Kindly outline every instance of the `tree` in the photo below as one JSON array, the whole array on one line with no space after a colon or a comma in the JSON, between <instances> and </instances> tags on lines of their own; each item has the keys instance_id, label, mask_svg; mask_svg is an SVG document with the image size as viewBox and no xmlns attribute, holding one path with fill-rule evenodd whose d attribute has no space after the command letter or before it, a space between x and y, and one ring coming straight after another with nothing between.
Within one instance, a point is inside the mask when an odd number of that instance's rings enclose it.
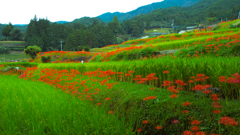
<instances>
[{"instance_id":1,"label":"tree","mask_svg":"<svg viewBox=\"0 0 240 135\"><path fill-rule=\"evenodd\" d=\"M10 23L4 27L2 31L2 35L6 37L9 37L10 35L10 33L13 29L14 28L12 24Z\"/></svg>"},{"instance_id":2,"label":"tree","mask_svg":"<svg viewBox=\"0 0 240 135\"><path fill-rule=\"evenodd\" d=\"M18 28L14 28L10 33L10 39L12 40L16 40L17 41L22 40L23 36L24 36L23 31L22 33L21 29Z\"/></svg>"},{"instance_id":3,"label":"tree","mask_svg":"<svg viewBox=\"0 0 240 135\"><path fill-rule=\"evenodd\" d=\"M9 48L3 47L4 46L0 46L0 54L5 54L3 53L7 54L11 52L10 51Z\"/></svg>"},{"instance_id":4,"label":"tree","mask_svg":"<svg viewBox=\"0 0 240 135\"><path fill-rule=\"evenodd\" d=\"M28 55L33 59L35 59L38 53L42 51L41 48L35 45L33 46L28 46L27 49L24 49L24 53L27 55Z\"/></svg>"},{"instance_id":5,"label":"tree","mask_svg":"<svg viewBox=\"0 0 240 135\"><path fill-rule=\"evenodd\" d=\"M147 21L146 24L146 29L149 30L150 28L150 21Z\"/></svg>"}]
</instances>

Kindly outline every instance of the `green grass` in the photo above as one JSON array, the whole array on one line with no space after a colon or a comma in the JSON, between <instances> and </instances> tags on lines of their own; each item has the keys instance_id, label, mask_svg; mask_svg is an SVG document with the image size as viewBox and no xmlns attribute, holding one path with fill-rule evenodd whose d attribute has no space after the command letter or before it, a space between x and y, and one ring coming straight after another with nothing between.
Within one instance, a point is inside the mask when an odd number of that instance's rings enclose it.
<instances>
[{"instance_id":1,"label":"green grass","mask_svg":"<svg viewBox=\"0 0 240 135\"><path fill-rule=\"evenodd\" d=\"M107 114L104 108L100 108L92 106L89 102L82 101L78 98L74 97L56 89L55 89L49 85L39 82L27 81L18 79L17 76L0 76L0 83L1 81L0 90L0 134L9 134L13 135L28 134L40 135L47 134L85 134L89 135L94 134L107 134L111 135L115 134L118 135L127 134L130 127L125 127L124 121L118 120L117 116Z\"/></svg>"},{"instance_id":2,"label":"green grass","mask_svg":"<svg viewBox=\"0 0 240 135\"><path fill-rule=\"evenodd\" d=\"M0 44L25 44L25 41L0 41Z\"/></svg>"},{"instance_id":3,"label":"green grass","mask_svg":"<svg viewBox=\"0 0 240 135\"><path fill-rule=\"evenodd\" d=\"M9 54L5 54L5 62L10 62L12 60L21 60L28 59L31 57L29 56L28 56L25 54L21 52L22 53L12 52ZM3 62L4 62L4 54L0 54L0 61Z\"/></svg>"},{"instance_id":4,"label":"green grass","mask_svg":"<svg viewBox=\"0 0 240 135\"><path fill-rule=\"evenodd\" d=\"M58 63L60 64L39 64L39 68L51 68L63 70L64 69L70 70L71 69L76 69L81 72L94 71L99 68L104 71L110 70L110 69L116 72L121 72L126 73L131 70L135 71L132 76L131 82L134 76L141 75L144 77L152 73L156 73L156 75L159 79L152 84L156 86L161 86L165 80L169 80L173 82L178 79L185 81L183 82L188 82L192 76L195 76L200 73L204 74L209 77L210 77L206 83L211 85L214 87L222 87L222 83L220 83L218 77L223 76L227 76L229 77L235 73L239 73L240 71L239 67L240 63L239 57L229 57L231 58L223 57L214 57L188 58L182 59L184 58L174 58L170 57L162 57L158 59L152 59L139 61L135 61L107 62L97 62L80 64L74 63L64 64ZM162 72L167 70L171 72L167 75ZM114 79L118 80L118 75L114 75ZM228 91L230 92L230 90L224 88L223 92ZM123 77L125 82L128 77ZM239 91L238 85L235 90ZM233 96L233 94L230 95Z\"/></svg>"},{"instance_id":5,"label":"green grass","mask_svg":"<svg viewBox=\"0 0 240 135\"><path fill-rule=\"evenodd\" d=\"M168 135L175 134L180 134L184 131L188 130L193 126L189 123L195 119L201 121L200 125L199 125L205 133L236 134L240 131L239 125L237 126L229 127L218 123L221 117L228 116L239 122L240 118L240 107L239 100L231 100L229 101L222 99L219 102L221 106L221 113L217 115L212 112L215 108L211 106L212 102L209 97L203 94L195 94L184 91L180 91L178 94L179 98L170 98L171 92L163 89L157 88L154 91L149 89L153 86L139 84L135 84L127 82L116 82L111 89L107 89L105 84L101 86L99 82L107 78L91 77L79 75L72 76L73 79L68 79L72 74L75 75L74 71L68 72L69 73L62 76L55 71L50 69L46 69L34 72L32 79L38 80L40 77L38 73L41 71L44 74L40 75L46 77L53 82L57 77L61 77L56 80L63 80L54 84L56 87L60 84L66 88L74 85L76 89L78 87L78 93L75 97L82 96L83 100L94 105L101 102L105 109L105 111L113 110L114 112L118 112L118 117L126 119L126 125L127 127L129 122L134 124L133 130L140 129L144 130L139 134L164 134ZM143 99L149 96L155 96L156 99L144 101ZM186 107L181 104L187 102L193 103L188 107ZM155 127L160 124L163 128L162 130L156 130ZM86 95L91 95L92 101L87 100ZM107 83L112 84L117 81L112 80L108 80ZM183 114L182 110L188 110L189 114ZM150 121L146 125L141 122L145 120ZM75 90L64 90L70 93L75 92ZM99 91L95 94L89 94L91 93L95 93L96 87ZM174 120L181 122L174 125ZM107 96L111 100L106 101ZM194 116L193 120L189 118ZM79 83L82 83L84 80L84 85ZM46 81L44 82L48 83L50 82ZM85 91L87 87L88 91Z\"/></svg>"}]
</instances>

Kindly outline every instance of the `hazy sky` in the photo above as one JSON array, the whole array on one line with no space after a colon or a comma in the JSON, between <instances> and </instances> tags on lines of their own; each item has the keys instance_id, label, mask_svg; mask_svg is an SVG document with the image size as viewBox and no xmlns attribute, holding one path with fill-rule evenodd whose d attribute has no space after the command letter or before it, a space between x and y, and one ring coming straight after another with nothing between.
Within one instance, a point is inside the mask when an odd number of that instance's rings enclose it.
<instances>
[{"instance_id":1,"label":"hazy sky","mask_svg":"<svg viewBox=\"0 0 240 135\"><path fill-rule=\"evenodd\" d=\"M13 24L28 24L32 18L33 20L35 13L38 18L48 18L52 22L64 20L65 21L72 21L77 18L80 18L86 16L91 17L95 17L107 12L127 12L135 9L141 6L153 3L154 2L159 2L164 0L1 0L0 5L0 24L7 24L10 22Z\"/></svg>"}]
</instances>

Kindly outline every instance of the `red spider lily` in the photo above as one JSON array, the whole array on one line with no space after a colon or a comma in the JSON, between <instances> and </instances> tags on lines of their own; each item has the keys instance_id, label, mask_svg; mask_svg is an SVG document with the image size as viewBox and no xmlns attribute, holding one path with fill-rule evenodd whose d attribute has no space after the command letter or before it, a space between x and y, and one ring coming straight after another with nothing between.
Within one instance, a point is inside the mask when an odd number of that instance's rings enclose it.
<instances>
[{"instance_id":1,"label":"red spider lily","mask_svg":"<svg viewBox=\"0 0 240 135\"><path fill-rule=\"evenodd\" d=\"M200 78L205 76L206 75L199 73L201 74L197 74L197 78L198 76Z\"/></svg>"},{"instance_id":2,"label":"red spider lily","mask_svg":"<svg viewBox=\"0 0 240 135\"><path fill-rule=\"evenodd\" d=\"M213 102L212 105L214 108L221 108L220 104L217 102Z\"/></svg>"},{"instance_id":3,"label":"red spider lily","mask_svg":"<svg viewBox=\"0 0 240 135\"><path fill-rule=\"evenodd\" d=\"M181 134L184 135L192 135L194 134L190 131L185 131Z\"/></svg>"},{"instance_id":4,"label":"red spider lily","mask_svg":"<svg viewBox=\"0 0 240 135\"><path fill-rule=\"evenodd\" d=\"M108 114L113 114L113 111L109 111Z\"/></svg>"},{"instance_id":5,"label":"red spider lily","mask_svg":"<svg viewBox=\"0 0 240 135\"><path fill-rule=\"evenodd\" d=\"M199 84L200 85L197 85L193 88L191 89L196 90L200 90L200 91L205 89L205 87Z\"/></svg>"},{"instance_id":6,"label":"red spider lily","mask_svg":"<svg viewBox=\"0 0 240 135\"><path fill-rule=\"evenodd\" d=\"M146 124L150 121L147 120L142 121L143 124Z\"/></svg>"},{"instance_id":7,"label":"red spider lily","mask_svg":"<svg viewBox=\"0 0 240 135\"><path fill-rule=\"evenodd\" d=\"M196 78L194 77L196 76L193 76L189 78L193 79Z\"/></svg>"},{"instance_id":8,"label":"red spider lily","mask_svg":"<svg viewBox=\"0 0 240 135\"><path fill-rule=\"evenodd\" d=\"M169 97L171 98L177 98L179 96L175 94L174 94Z\"/></svg>"},{"instance_id":9,"label":"red spider lily","mask_svg":"<svg viewBox=\"0 0 240 135\"><path fill-rule=\"evenodd\" d=\"M187 110L183 110L182 113L189 113L189 111Z\"/></svg>"},{"instance_id":10,"label":"red spider lily","mask_svg":"<svg viewBox=\"0 0 240 135\"><path fill-rule=\"evenodd\" d=\"M168 89L169 91L174 90L175 90L175 86L169 86Z\"/></svg>"},{"instance_id":11,"label":"red spider lily","mask_svg":"<svg viewBox=\"0 0 240 135\"><path fill-rule=\"evenodd\" d=\"M152 90L157 89L153 87L151 88L149 89Z\"/></svg>"},{"instance_id":12,"label":"red spider lily","mask_svg":"<svg viewBox=\"0 0 240 135\"><path fill-rule=\"evenodd\" d=\"M141 132L143 130L140 128L136 130L138 131L136 132Z\"/></svg>"},{"instance_id":13,"label":"red spider lily","mask_svg":"<svg viewBox=\"0 0 240 135\"><path fill-rule=\"evenodd\" d=\"M159 130L163 128L164 127L158 126L154 128L157 130Z\"/></svg>"},{"instance_id":14,"label":"red spider lily","mask_svg":"<svg viewBox=\"0 0 240 135\"><path fill-rule=\"evenodd\" d=\"M131 76L131 74L130 73L126 73L125 76Z\"/></svg>"},{"instance_id":15,"label":"red spider lily","mask_svg":"<svg viewBox=\"0 0 240 135\"><path fill-rule=\"evenodd\" d=\"M127 72L130 73L130 74L135 72L131 70Z\"/></svg>"},{"instance_id":16,"label":"red spider lily","mask_svg":"<svg viewBox=\"0 0 240 135\"><path fill-rule=\"evenodd\" d=\"M105 98L105 100L110 100L112 98Z\"/></svg>"},{"instance_id":17,"label":"red spider lily","mask_svg":"<svg viewBox=\"0 0 240 135\"><path fill-rule=\"evenodd\" d=\"M163 86L169 86L172 82L167 80L165 81L164 82Z\"/></svg>"},{"instance_id":18,"label":"red spider lily","mask_svg":"<svg viewBox=\"0 0 240 135\"><path fill-rule=\"evenodd\" d=\"M173 120L172 123L175 124L179 123L179 120Z\"/></svg>"},{"instance_id":19,"label":"red spider lily","mask_svg":"<svg viewBox=\"0 0 240 135\"><path fill-rule=\"evenodd\" d=\"M141 78L142 76L141 75L137 75L136 78Z\"/></svg>"},{"instance_id":20,"label":"red spider lily","mask_svg":"<svg viewBox=\"0 0 240 135\"><path fill-rule=\"evenodd\" d=\"M219 110L215 110L214 109L213 113L217 114L222 112Z\"/></svg>"},{"instance_id":21,"label":"red spider lily","mask_svg":"<svg viewBox=\"0 0 240 135\"><path fill-rule=\"evenodd\" d=\"M183 106L187 106L186 107L192 104L193 103L187 102L183 103Z\"/></svg>"},{"instance_id":22,"label":"red spider lily","mask_svg":"<svg viewBox=\"0 0 240 135\"><path fill-rule=\"evenodd\" d=\"M191 83L195 82L192 80L187 81L190 83Z\"/></svg>"},{"instance_id":23,"label":"red spider lily","mask_svg":"<svg viewBox=\"0 0 240 135\"><path fill-rule=\"evenodd\" d=\"M166 74L170 73L170 71L163 71L164 74Z\"/></svg>"},{"instance_id":24,"label":"red spider lily","mask_svg":"<svg viewBox=\"0 0 240 135\"><path fill-rule=\"evenodd\" d=\"M212 94L211 96L211 100L215 101L220 99L218 97L216 94Z\"/></svg>"},{"instance_id":25,"label":"red spider lily","mask_svg":"<svg viewBox=\"0 0 240 135\"><path fill-rule=\"evenodd\" d=\"M206 135L204 132L200 131L195 134L197 135Z\"/></svg>"},{"instance_id":26,"label":"red spider lily","mask_svg":"<svg viewBox=\"0 0 240 135\"><path fill-rule=\"evenodd\" d=\"M143 99L145 102L145 100L156 99L156 97L154 96L150 96Z\"/></svg>"},{"instance_id":27,"label":"red spider lily","mask_svg":"<svg viewBox=\"0 0 240 135\"><path fill-rule=\"evenodd\" d=\"M193 120L195 121L190 122L190 124L195 125L199 125L200 123L201 122L197 120Z\"/></svg>"},{"instance_id":28,"label":"red spider lily","mask_svg":"<svg viewBox=\"0 0 240 135\"><path fill-rule=\"evenodd\" d=\"M222 117L220 123L221 124L228 125L226 126L231 126L238 125L238 122L237 122L230 118L226 116L224 117Z\"/></svg>"},{"instance_id":29,"label":"red spider lily","mask_svg":"<svg viewBox=\"0 0 240 135\"><path fill-rule=\"evenodd\" d=\"M202 93L208 94L212 92L213 91L206 90Z\"/></svg>"},{"instance_id":30,"label":"red spider lily","mask_svg":"<svg viewBox=\"0 0 240 135\"><path fill-rule=\"evenodd\" d=\"M201 130L196 126L195 126L191 128L192 131L196 131Z\"/></svg>"},{"instance_id":31,"label":"red spider lily","mask_svg":"<svg viewBox=\"0 0 240 135\"><path fill-rule=\"evenodd\" d=\"M185 83L181 80L176 80L175 83L181 86L186 85L186 83Z\"/></svg>"},{"instance_id":32,"label":"red spider lily","mask_svg":"<svg viewBox=\"0 0 240 135\"><path fill-rule=\"evenodd\" d=\"M149 74L147 77L148 82L149 81L156 80L159 78L155 77L154 77L156 73L151 73L153 74Z\"/></svg>"}]
</instances>

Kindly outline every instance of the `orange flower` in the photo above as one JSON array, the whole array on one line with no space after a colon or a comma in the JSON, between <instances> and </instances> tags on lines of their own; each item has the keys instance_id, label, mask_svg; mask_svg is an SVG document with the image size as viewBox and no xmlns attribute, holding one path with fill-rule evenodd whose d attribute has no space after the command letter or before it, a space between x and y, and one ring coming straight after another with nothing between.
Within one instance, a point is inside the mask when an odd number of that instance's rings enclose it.
<instances>
[{"instance_id":1,"label":"orange flower","mask_svg":"<svg viewBox=\"0 0 240 135\"><path fill-rule=\"evenodd\" d=\"M168 70L162 72L165 74L167 74L171 71L166 71Z\"/></svg>"},{"instance_id":2,"label":"orange flower","mask_svg":"<svg viewBox=\"0 0 240 135\"><path fill-rule=\"evenodd\" d=\"M131 70L129 71L127 72L129 73L133 73L135 72Z\"/></svg>"},{"instance_id":3,"label":"orange flower","mask_svg":"<svg viewBox=\"0 0 240 135\"><path fill-rule=\"evenodd\" d=\"M196 135L206 135L204 132L200 131L201 132L197 132Z\"/></svg>"},{"instance_id":4,"label":"orange flower","mask_svg":"<svg viewBox=\"0 0 240 135\"><path fill-rule=\"evenodd\" d=\"M110 100L112 98L105 98L105 100Z\"/></svg>"},{"instance_id":5,"label":"orange flower","mask_svg":"<svg viewBox=\"0 0 240 135\"><path fill-rule=\"evenodd\" d=\"M185 106L188 107L186 106L193 104L189 102L185 102L184 104L183 102L183 106Z\"/></svg>"},{"instance_id":6,"label":"orange flower","mask_svg":"<svg viewBox=\"0 0 240 135\"><path fill-rule=\"evenodd\" d=\"M186 110L181 111L184 113L188 113L190 111Z\"/></svg>"},{"instance_id":7,"label":"orange flower","mask_svg":"<svg viewBox=\"0 0 240 135\"><path fill-rule=\"evenodd\" d=\"M156 99L156 97L154 96L150 96L143 99L143 100Z\"/></svg>"},{"instance_id":8,"label":"orange flower","mask_svg":"<svg viewBox=\"0 0 240 135\"><path fill-rule=\"evenodd\" d=\"M198 125L200 122L197 120L193 120L195 121L190 122L190 124L194 125Z\"/></svg>"},{"instance_id":9,"label":"orange flower","mask_svg":"<svg viewBox=\"0 0 240 135\"><path fill-rule=\"evenodd\" d=\"M221 113L220 110L215 110L212 112L216 114Z\"/></svg>"},{"instance_id":10,"label":"orange flower","mask_svg":"<svg viewBox=\"0 0 240 135\"><path fill-rule=\"evenodd\" d=\"M131 76L131 74L130 73L126 73L125 76Z\"/></svg>"},{"instance_id":11,"label":"orange flower","mask_svg":"<svg viewBox=\"0 0 240 135\"><path fill-rule=\"evenodd\" d=\"M145 120L141 123L146 124L150 121Z\"/></svg>"},{"instance_id":12,"label":"orange flower","mask_svg":"<svg viewBox=\"0 0 240 135\"><path fill-rule=\"evenodd\" d=\"M207 94L211 93L213 91L205 90L204 93Z\"/></svg>"},{"instance_id":13,"label":"orange flower","mask_svg":"<svg viewBox=\"0 0 240 135\"><path fill-rule=\"evenodd\" d=\"M159 130L163 128L161 126L157 126L156 128L155 126L156 130Z\"/></svg>"},{"instance_id":14,"label":"orange flower","mask_svg":"<svg viewBox=\"0 0 240 135\"><path fill-rule=\"evenodd\" d=\"M141 132L143 130L141 129L137 129L137 132Z\"/></svg>"},{"instance_id":15,"label":"orange flower","mask_svg":"<svg viewBox=\"0 0 240 135\"><path fill-rule=\"evenodd\" d=\"M172 82L167 80L165 81L164 82L163 86L169 86Z\"/></svg>"},{"instance_id":16,"label":"orange flower","mask_svg":"<svg viewBox=\"0 0 240 135\"><path fill-rule=\"evenodd\" d=\"M195 82L192 80L187 81L190 83L191 83Z\"/></svg>"},{"instance_id":17,"label":"orange flower","mask_svg":"<svg viewBox=\"0 0 240 135\"><path fill-rule=\"evenodd\" d=\"M174 94L169 97L171 98L177 98L179 96L175 94Z\"/></svg>"},{"instance_id":18,"label":"orange flower","mask_svg":"<svg viewBox=\"0 0 240 135\"><path fill-rule=\"evenodd\" d=\"M193 131L198 131L200 129L196 126L195 126L190 129Z\"/></svg>"},{"instance_id":19,"label":"orange flower","mask_svg":"<svg viewBox=\"0 0 240 135\"><path fill-rule=\"evenodd\" d=\"M222 117L220 123L225 125L230 126L238 125L238 122L237 122L230 118L226 116L224 117Z\"/></svg>"},{"instance_id":20,"label":"orange flower","mask_svg":"<svg viewBox=\"0 0 240 135\"><path fill-rule=\"evenodd\" d=\"M182 135L192 135L194 134L190 131L184 131Z\"/></svg>"},{"instance_id":21,"label":"orange flower","mask_svg":"<svg viewBox=\"0 0 240 135\"><path fill-rule=\"evenodd\" d=\"M154 90L156 88L153 87L151 88L150 89L150 90Z\"/></svg>"},{"instance_id":22,"label":"orange flower","mask_svg":"<svg viewBox=\"0 0 240 135\"><path fill-rule=\"evenodd\" d=\"M103 103L97 103L97 105L101 105Z\"/></svg>"},{"instance_id":23,"label":"orange flower","mask_svg":"<svg viewBox=\"0 0 240 135\"><path fill-rule=\"evenodd\" d=\"M109 111L108 114L113 114L113 111Z\"/></svg>"}]
</instances>

